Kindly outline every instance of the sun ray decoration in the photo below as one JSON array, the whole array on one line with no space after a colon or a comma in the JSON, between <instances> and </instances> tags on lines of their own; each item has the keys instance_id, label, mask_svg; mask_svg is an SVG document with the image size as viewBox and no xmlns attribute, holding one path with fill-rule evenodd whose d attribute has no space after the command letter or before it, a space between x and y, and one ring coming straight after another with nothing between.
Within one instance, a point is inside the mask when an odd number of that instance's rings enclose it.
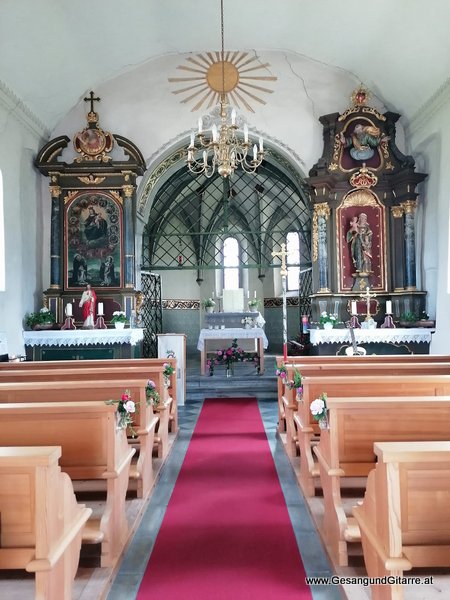
<instances>
[{"instance_id":1,"label":"sun ray decoration","mask_svg":"<svg viewBox=\"0 0 450 600\"><path fill-rule=\"evenodd\" d=\"M225 51L223 64L221 58L221 53L217 51L198 54L186 58L187 64L178 65L177 69L188 74L184 77L172 77L168 78L169 83L182 84L180 88L171 92L176 95L183 95L182 104L193 104L192 112L219 104L222 93L228 103L232 102L238 109L244 108L254 114L253 103L267 104L261 95L266 94L272 94L273 90L264 86L262 82L273 82L277 80L276 76L264 74L268 72L270 64L260 62L258 57L244 51Z\"/></svg>"}]
</instances>

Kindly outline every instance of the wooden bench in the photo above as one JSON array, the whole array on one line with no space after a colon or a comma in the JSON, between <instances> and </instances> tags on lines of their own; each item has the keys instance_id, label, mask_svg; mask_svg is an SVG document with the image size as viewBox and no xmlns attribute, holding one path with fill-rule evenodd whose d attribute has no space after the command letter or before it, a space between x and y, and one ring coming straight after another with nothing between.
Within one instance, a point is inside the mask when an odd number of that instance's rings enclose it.
<instances>
[{"instance_id":1,"label":"wooden bench","mask_svg":"<svg viewBox=\"0 0 450 600\"><path fill-rule=\"evenodd\" d=\"M364 500L360 506L354 507L353 511L360 528L366 568L369 577L403 576L403 571L418 567L450 567L450 441L441 442L397 442L375 443L374 451L378 459L376 467L369 475ZM403 596L401 584L372 585L372 600L401 600Z\"/></svg>"},{"instance_id":2,"label":"wooden bench","mask_svg":"<svg viewBox=\"0 0 450 600\"><path fill-rule=\"evenodd\" d=\"M331 376L303 377L303 398L298 404L298 409L294 416L300 452L300 462L298 476L299 485L306 496L314 496L315 492L314 478L319 475L317 464L315 463L312 451L312 446L314 438L319 435L319 428L310 411L310 403L325 391L329 398L340 397L351 397L361 398L376 395L381 397L385 396L423 396L450 395L450 375L416 375L358 376Z\"/></svg>"},{"instance_id":3,"label":"wooden bench","mask_svg":"<svg viewBox=\"0 0 450 600\"><path fill-rule=\"evenodd\" d=\"M66 473L62 473L58 461L61 455L61 447L0 447L0 517L1 521L0 544L0 569L24 569L35 574L35 599L40 600L72 600L72 585L78 567L83 527L93 511L76 502L71 480Z\"/></svg>"},{"instance_id":4,"label":"wooden bench","mask_svg":"<svg viewBox=\"0 0 450 600\"><path fill-rule=\"evenodd\" d=\"M348 563L347 543L361 540L356 520L346 515L342 504L340 483L343 477L366 477L375 464L374 443L389 441L445 441L449 439L450 425L450 396L438 397L395 397L337 398L329 399L329 430L321 430L320 443L313 448L319 463L320 477L324 499L324 511L323 530L328 550L333 562L345 567Z\"/></svg>"},{"instance_id":5,"label":"wooden bench","mask_svg":"<svg viewBox=\"0 0 450 600\"><path fill-rule=\"evenodd\" d=\"M118 400L125 391L123 381L108 380L104 381L70 381L65 379L61 381L42 382L44 381L20 383L0 383L0 403L59 402L62 398L65 402L82 400L91 401L105 401L113 399ZM145 390L147 379L127 380L127 389L138 406L138 410L134 417L134 429L137 439L139 451L136 464L132 465L130 471L130 479L136 481L138 498L148 497L154 484L152 452L155 440L155 432L159 417L154 414L152 405L147 403Z\"/></svg>"},{"instance_id":6,"label":"wooden bench","mask_svg":"<svg viewBox=\"0 0 450 600\"><path fill-rule=\"evenodd\" d=\"M53 361L14 363L8 363L14 368L8 369L0 369L0 381L58 381L64 378L71 380L89 380L114 378L115 379L123 378L125 387L127 379L141 377L154 380L156 387L162 400L170 396L174 401L170 403L169 426L170 432L176 434L178 430L178 416L176 392L176 359L119 359L117 360ZM175 370L169 378L169 388L165 384L165 379L162 373L164 363L171 363Z\"/></svg>"},{"instance_id":7,"label":"wooden bench","mask_svg":"<svg viewBox=\"0 0 450 600\"><path fill-rule=\"evenodd\" d=\"M125 499L128 486L130 464L135 451L128 445L125 431L116 429L116 406L98 402L61 402L0 404L0 438L2 446L45 446L56 445L62 448L60 463L61 469L69 475L72 480L106 480L106 505L100 520L89 520L83 533L83 542L101 543L101 567L112 567L118 560L128 536L128 526L125 513Z\"/></svg>"}]
</instances>

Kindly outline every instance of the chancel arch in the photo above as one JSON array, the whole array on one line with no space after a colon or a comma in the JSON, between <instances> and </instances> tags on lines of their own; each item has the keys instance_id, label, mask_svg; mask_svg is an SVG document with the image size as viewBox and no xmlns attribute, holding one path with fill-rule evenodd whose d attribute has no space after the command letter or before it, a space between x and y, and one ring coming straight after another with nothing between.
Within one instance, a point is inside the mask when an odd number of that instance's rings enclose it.
<instances>
[{"instance_id":1,"label":"chancel arch","mask_svg":"<svg viewBox=\"0 0 450 600\"><path fill-rule=\"evenodd\" d=\"M138 196L139 218L143 227L141 269L161 274L165 328L171 324L175 327L181 315L177 316L180 310L198 310L202 299L214 292L220 295L223 288L224 240L233 237L239 245L238 265L240 284L248 294L255 295L271 308L280 309L277 264L273 259L272 252L277 250L290 231L298 233L300 253L294 266L309 274L311 267L311 223L308 190L298 166L272 147L267 149L267 158L254 175L237 170L230 179L215 175L208 179L203 176L194 177L188 170L184 160L175 161L176 151L145 175ZM304 278L296 288L306 299L312 291L303 281L311 282L310 278ZM298 327L298 296L290 302L297 314L295 321ZM196 341L195 332L198 328L198 318L192 332L192 344ZM155 183L156 173L160 180Z\"/></svg>"}]
</instances>

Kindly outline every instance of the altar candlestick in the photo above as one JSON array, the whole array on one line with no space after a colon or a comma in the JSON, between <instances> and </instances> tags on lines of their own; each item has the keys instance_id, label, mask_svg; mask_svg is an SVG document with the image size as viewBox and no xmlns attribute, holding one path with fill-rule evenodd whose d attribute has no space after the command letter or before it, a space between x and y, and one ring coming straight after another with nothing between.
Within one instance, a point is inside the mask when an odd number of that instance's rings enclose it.
<instances>
[{"instance_id":1,"label":"altar candlestick","mask_svg":"<svg viewBox=\"0 0 450 600\"><path fill-rule=\"evenodd\" d=\"M104 304L101 302L99 302L98 305L98 314L99 316L103 316L104 314Z\"/></svg>"},{"instance_id":2,"label":"altar candlestick","mask_svg":"<svg viewBox=\"0 0 450 600\"><path fill-rule=\"evenodd\" d=\"M356 301L352 301L351 304L351 314L353 315L357 315L357 303Z\"/></svg>"},{"instance_id":3,"label":"altar candlestick","mask_svg":"<svg viewBox=\"0 0 450 600\"><path fill-rule=\"evenodd\" d=\"M388 300L387 302L386 300L386 314L392 314L392 301Z\"/></svg>"},{"instance_id":4,"label":"altar candlestick","mask_svg":"<svg viewBox=\"0 0 450 600\"><path fill-rule=\"evenodd\" d=\"M69 302L66 306L66 316L72 316L72 304L70 303Z\"/></svg>"}]
</instances>

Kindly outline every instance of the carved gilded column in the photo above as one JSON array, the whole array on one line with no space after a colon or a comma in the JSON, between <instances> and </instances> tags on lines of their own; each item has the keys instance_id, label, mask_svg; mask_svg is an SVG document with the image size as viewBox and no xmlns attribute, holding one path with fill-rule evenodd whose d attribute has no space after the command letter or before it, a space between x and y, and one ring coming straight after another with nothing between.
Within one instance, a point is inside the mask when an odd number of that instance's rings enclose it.
<instances>
[{"instance_id":1,"label":"carved gilded column","mask_svg":"<svg viewBox=\"0 0 450 600\"><path fill-rule=\"evenodd\" d=\"M124 213L123 223L124 229L124 284L127 288L135 288L135 255L134 232L133 209L133 203L135 199L135 188L132 184L122 186L124 198L124 203L123 207Z\"/></svg>"},{"instance_id":2,"label":"carved gilded column","mask_svg":"<svg viewBox=\"0 0 450 600\"><path fill-rule=\"evenodd\" d=\"M61 211L61 187L55 184L52 177L52 184L49 186L52 200L51 203L51 219L50 242L50 288L54 288L58 289L62 287L61 277L62 271L62 262L61 264L62 252Z\"/></svg>"},{"instance_id":3,"label":"carved gilded column","mask_svg":"<svg viewBox=\"0 0 450 600\"><path fill-rule=\"evenodd\" d=\"M392 220L391 235L391 258L392 280L392 286L394 291L404 290L405 286L405 254L404 231L403 219L404 211L403 206L393 206L391 209Z\"/></svg>"},{"instance_id":4,"label":"carved gilded column","mask_svg":"<svg viewBox=\"0 0 450 600\"><path fill-rule=\"evenodd\" d=\"M313 249L312 261L317 263L318 279L318 293L327 293L331 290L329 288L328 269L328 247L327 243L328 237L328 228L327 224L330 216L330 206L326 203L318 203L314 205L312 241Z\"/></svg>"},{"instance_id":5,"label":"carved gilded column","mask_svg":"<svg viewBox=\"0 0 450 600\"><path fill-rule=\"evenodd\" d=\"M415 241L415 213L417 206L417 202L414 200L408 200L400 205L403 207L405 216L404 221L405 256L405 288L408 290L416 290L416 264Z\"/></svg>"}]
</instances>

